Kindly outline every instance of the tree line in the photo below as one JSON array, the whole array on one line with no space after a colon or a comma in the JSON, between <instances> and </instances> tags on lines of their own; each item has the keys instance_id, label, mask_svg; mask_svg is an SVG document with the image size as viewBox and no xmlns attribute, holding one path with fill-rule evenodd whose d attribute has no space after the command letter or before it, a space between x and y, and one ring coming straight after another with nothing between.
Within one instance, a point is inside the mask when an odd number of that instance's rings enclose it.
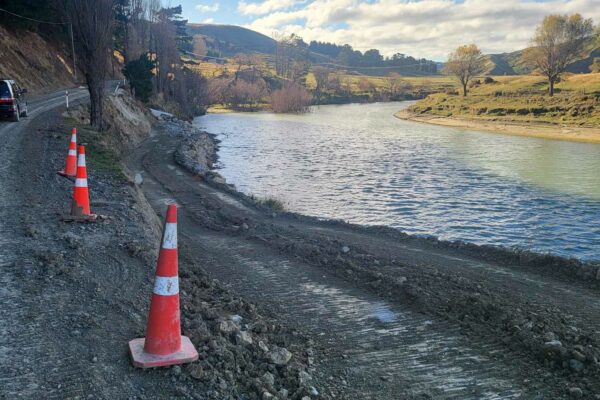
<instances>
[{"instance_id":1,"label":"tree line","mask_svg":"<svg viewBox=\"0 0 600 400\"><path fill-rule=\"evenodd\" d=\"M356 50L349 44L339 45L333 43L316 41L311 41L307 47L310 51L326 55L332 58L338 64L350 67L365 68L381 68L396 67L405 73L428 73L433 74L437 73L437 63L423 58L419 59L400 53L396 53L389 57L385 57L376 49L370 49L363 52Z\"/></svg>"}]
</instances>

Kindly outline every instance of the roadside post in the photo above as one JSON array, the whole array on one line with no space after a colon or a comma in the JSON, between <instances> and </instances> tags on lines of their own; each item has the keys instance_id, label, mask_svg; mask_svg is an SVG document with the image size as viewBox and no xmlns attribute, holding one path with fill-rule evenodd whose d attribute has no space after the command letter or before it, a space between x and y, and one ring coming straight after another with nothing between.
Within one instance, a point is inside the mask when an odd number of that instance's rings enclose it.
<instances>
[{"instance_id":1,"label":"roadside post","mask_svg":"<svg viewBox=\"0 0 600 400\"><path fill-rule=\"evenodd\" d=\"M67 91L65 91L65 96L66 108L69 109L69 92Z\"/></svg>"}]
</instances>

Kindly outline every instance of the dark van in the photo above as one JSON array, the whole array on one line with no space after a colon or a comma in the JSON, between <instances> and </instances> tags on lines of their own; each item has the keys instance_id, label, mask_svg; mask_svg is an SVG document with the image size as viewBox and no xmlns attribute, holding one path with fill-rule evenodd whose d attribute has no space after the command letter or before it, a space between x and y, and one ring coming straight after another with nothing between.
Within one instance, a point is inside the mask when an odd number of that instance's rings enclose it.
<instances>
[{"instance_id":1,"label":"dark van","mask_svg":"<svg viewBox=\"0 0 600 400\"><path fill-rule=\"evenodd\" d=\"M11 118L15 122L19 121L21 117L27 117L28 113L27 102L25 97L26 89L22 88L13 80L0 80L0 116Z\"/></svg>"}]
</instances>

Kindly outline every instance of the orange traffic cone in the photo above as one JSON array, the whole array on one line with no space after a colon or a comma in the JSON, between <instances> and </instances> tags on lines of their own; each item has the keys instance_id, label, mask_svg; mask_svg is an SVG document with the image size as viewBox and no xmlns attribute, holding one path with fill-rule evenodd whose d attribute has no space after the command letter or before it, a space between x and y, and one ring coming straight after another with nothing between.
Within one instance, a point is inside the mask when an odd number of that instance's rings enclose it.
<instances>
[{"instance_id":1,"label":"orange traffic cone","mask_svg":"<svg viewBox=\"0 0 600 400\"><path fill-rule=\"evenodd\" d=\"M68 153L66 160L66 164L64 169L58 172L59 175L67 177L72 177L76 176L77 168L77 144L76 146L77 141L76 136L77 136L77 132L76 128L72 128L71 139L69 144Z\"/></svg>"},{"instance_id":2,"label":"orange traffic cone","mask_svg":"<svg viewBox=\"0 0 600 400\"><path fill-rule=\"evenodd\" d=\"M168 206L165 226L163 231L162 244L158 259L154 286L145 338L134 339L129 342L129 350L135 367L147 368L165 366L192 362L198 359L198 353L188 337L181 336L178 269L177 232L177 210L176 205L172 204Z\"/></svg>"},{"instance_id":3,"label":"orange traffic cone","mask_svg":"<svg viewBox=\"0 0 600 400\"><path fill-rule=\"evenodd\" d=\"M70 216L64 216L64 220L69 221L95 221L98 215L91 213L90 208L89 195L87 181L87 173L85 157L85 146L79 146L79 151L77 163L77 170L73 193L73 199Z\"/></svg>"}]
</instances>

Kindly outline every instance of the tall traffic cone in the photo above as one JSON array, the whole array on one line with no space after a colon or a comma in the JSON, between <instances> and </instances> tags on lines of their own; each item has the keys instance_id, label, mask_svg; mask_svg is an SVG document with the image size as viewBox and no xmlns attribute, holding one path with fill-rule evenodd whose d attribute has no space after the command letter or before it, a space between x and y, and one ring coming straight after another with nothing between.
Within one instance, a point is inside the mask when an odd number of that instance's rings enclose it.
<instances>
[{"instance_id":1,"label":"tall traffic cone","mask_svg":"<svg viewBox=\"0 0 600 400\"><path fill-rule=\"evenodd\" d=\"M135 367L147 368L165 366L192 362L198 359L198 353L188 337L181 336L178 269L177 232L177 210L176 205L172 204L168 206L165 226L163 231L162 244L159 254L156 271L155 281L146 331L146 337L129 341L129 350Z\"/></svg>"},{"instance_id":2,"label":"tall traffic cone","mask_svg":"<svg viewBox=\"0 0 600 400\"><path fill-rule=\"evenodd\" d=\"M72 128L71 138L68 149L68 154L66 160L66 164L64 169L58 172L59 175L67 177L75 177L77 170L77 144L76 146L77 141L76 136L77 138L77 132L76 127Z\"/></svg>"},{"instance_id":3,"label":"tall traffic cone","mask_svg":"<svg viewBox=\"0 0 600 400\"><path fill-rule=\"evenodd\" d=\"M87 173L85 157L85 146L79 146L79 151L77 163L77 170L73 193L73 198L71 210L71 215L63 217L65 221L96 221L97 215L91 213L90 209L89 194L87 182Z\"/></svg>"}]
</instances>

